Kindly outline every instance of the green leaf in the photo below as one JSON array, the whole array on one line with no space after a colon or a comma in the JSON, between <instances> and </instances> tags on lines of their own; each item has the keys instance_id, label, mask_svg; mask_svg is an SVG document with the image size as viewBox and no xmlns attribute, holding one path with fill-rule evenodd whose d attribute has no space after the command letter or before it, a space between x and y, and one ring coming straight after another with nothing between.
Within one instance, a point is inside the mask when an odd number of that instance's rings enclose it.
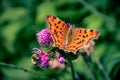
<instances>
[{"instance_id":1,"label":"green leaf","mask_svg":"<svg viewBox=\"0 0 120 80\"><path fill-rule=\"evenodd\" d=\"M37 9L36 23L39 24L45 22L46 15L55 15L56 11L55 10L55 4L53 2L47 1L46 2L39 5Z\"/></svg>"},{"instance_id":2,"label":"green leaf","mask_svg":"<svg viewBox=\"0 0 120 80\"><path fill-rule=\"evenodd\" d=\"M28 73L18 69L14 69L2 67L1 69L3 73L4 77L3 75L3 78L8 78L9 80L16 79L25 79L30 80L30 73ZM17 66L28 70L31 70L32 62L31 64L30 60L31 62L30 57L25 57L27 58L23 58L18 62Z\"/></svg>"},{"instance_id":3,"label":"green leaf","mask_svg":"<svg viewBox=\"0 0 120 80\"><path fill-rule=\"evenodd\" d=\"M10 23L9 25L5 26L5 27L2 32L2 36L3 36L5 40L4 44L6 47L10 52L14 52L15 49L14 48L13 44L16 38L18 32L23 26L22 27L20 22L16 22L14 23Z\"/></svg>"},{"instance_id":4,"label":"green leaf","mask_svg":"<svg viewBox=\"0 0 120 80\"><path fill-rule=\"evenodd\" d=\"M10 22L19 20L19 19L23 18L24 15L26 15L26 11L25 8L20 8L22 7L18 8L11 8L7 10L0 16L1 18L0 19L0 23L1 21L0 26L1 24L2 23L5 21L10 21Z\"/></svg>"},{"instance_id":5,"label":"green leaf","mask_svg":"<svg viewBox=\"0 0 120 80\"><path fill-rule=\"evenodd\" d=\"M89 16L84 19L83 22L84 23L87 25L87 28L99 30L99 28L103 25L104 21L104 19L101 15L93 14Z\"/></svg>"}]
</instances>

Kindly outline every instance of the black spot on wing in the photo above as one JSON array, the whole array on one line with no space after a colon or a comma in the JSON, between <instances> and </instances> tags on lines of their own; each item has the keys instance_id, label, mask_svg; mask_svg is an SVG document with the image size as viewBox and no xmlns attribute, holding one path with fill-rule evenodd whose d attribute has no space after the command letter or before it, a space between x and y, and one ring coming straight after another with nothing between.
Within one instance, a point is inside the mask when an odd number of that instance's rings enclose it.
<instances>
[{"instance_id":1,"label":"black spot on wing","mask_svg":"<svg viewBox=\"0 0 120 80\"><path fill-rule=\"evenodd\" d=\"M85 38L85 35L83 35L83 38Z\"/></svg>"},{"instance_id":2,"label":"black spot on wing","mask_svg":"<svg viewBox=\"0 0 120 80\"><path fill-rule=\"evenodd\" d=\"M93 30L90 30L90 32L93 32Z\"/></svg>"},{"instance_id":3,"label":"black spot on wing","mask_svg":"<svg viewBox=\"0 0 120 80\"><path fill-rule=\"evenodd\" d=\"M56 26L56 22L54 25Z\"/></svg>"},{"instance_id":4,"label":"black spot on wing","mask_svg":"<svg viewBox=\"0 0 120 80\"><path fill-rule=\"evenodd\" d=\"M55 27L58 28L58 26Z\"/></svg>"},{"instance_id":5,"label":"black spot on wing","mask_svg":"<svg viewBox=\"0 0 120 80\"><path fill-rule=\"evenodd\" d=\"M88 37L88 35L85 36Z\"/></svg>"},{"instance_id":6,"label":"black spot on wing","mask_svg":"<svg viewBox=\"0 0 120 80\"><path fill-rule=\"evenodd\" d=\"M85 31L84 29L84 33L87 33L86 29Z\"/></svg>"},{"instance_id":7,"label":"black spot on wing","mask_svg":"<svg viewBox=\"0 0 120 80\"><path fill-rule=\"evenodd\" d=\"M82 39L81 42L82 43L85 41Z\"/></svg>"},{"instance_id":8,"label":"black spot on wing","mask_svg":"<svg viewBox=\"0 0 120 80\"><path fill-rule=\"evenodd\" d=\"M81 44L81 39L78 43L77 41L77 44Z\"/></svg>"},{"instance_id":9,"label":"black spot on wing","mask_svg":"<svg viewBox=\"0 0 120 80\"><path fill-rule=\"evenodd\" d=\"M79 38L76 39L79 40Z\"/></svg>"},{"instance_id":10,"label":"black spot on wing","mask_svg":"<svg viewBox=\"0 0 120 80\"><path fill-rule=\"evenodd\" d=\"M62 34L62 32L59 33Z\"/></svg>"},{"instance_id":11,"label":"black spot on wing","mask_svg":"<svg viewBox=\"0 0 120 80\"><path fill-rule=\"evenodd\" d=\"M81 34L81 29L80 32Z\"/></svg>"},{"instance_id":12,"label":"black spot on wing","mask_svg":"<svg viewBox=\"0 0 120 80\"><path fill-rule=\"evenodd\" d=\"M66 24L62 24L62 27L66 26L64 25Z\"/></svg>"},{"instance_id":13,"label":"black spot on wing","mask_svg":"<svg viewBox=\"0 0 120 80\"><path fill-rule=\"evenodd\" d=\"M60 22L62 21L58 21L58 24L62 23Z\"/></svg>"},{"instance_id":14,"label":"black spot on wing","mask_svg":"<svg viewBox=\"0 0 120 80\"><path fill-rule=\"evenodd\" d=\"M57 32L58 31L54 30L54 34L57 34Z\"/></svg>"},{"instance_id":15,"label":"black spot on wing","mask_svg":"<svg viewBox=\"0 0 120 80\"><path fill-rule=\"evenodd\" d=\"M59 29L62 30L62 28Z\"/></svg>"}]
</instances>

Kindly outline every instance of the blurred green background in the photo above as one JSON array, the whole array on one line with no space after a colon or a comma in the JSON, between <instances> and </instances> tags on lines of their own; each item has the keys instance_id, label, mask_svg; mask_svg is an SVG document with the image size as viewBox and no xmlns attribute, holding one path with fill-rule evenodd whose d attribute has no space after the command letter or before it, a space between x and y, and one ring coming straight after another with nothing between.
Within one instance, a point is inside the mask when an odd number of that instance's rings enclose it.
<instances>
[{"instance_id":1,"label":"blurred green background","mask_svg":"<svg viewBox=\"0 0 120 80\"><path fill-rule=\"evenodd\" d=\"M13 64L31 71L38 72L39 76L35 74L31 74L30 72L25 72L20 70L8 68L1 65L0 66L0 80L41 80L51 80L49 79L56 80L71 80L71 74L66 70L58 70L60 69L54 70L50 69L44 70L34 68L34 66L31 62L31 55L32 55L31 51L33 47L38 47L40 46L37 41L36 37L36 33L42 29L48 27L48 25L46 21L45 22L46 15L54 15L60 18L64 21L73 24L77 27L87 28L92 29L98 30L101 34L98 40L95 40L96 44L95 43L94 51L91 55L92 60L91 67L92 68L90 68L93 73L96 80L117 80L118 77L119 79L120 69L120 3L116 0L0 0L0 62L4 62L9 64ZM73 62L75 70L80 80L91 80L91 74L83 58L80 56L78 59Z\"/></svg>"}]
</instances>

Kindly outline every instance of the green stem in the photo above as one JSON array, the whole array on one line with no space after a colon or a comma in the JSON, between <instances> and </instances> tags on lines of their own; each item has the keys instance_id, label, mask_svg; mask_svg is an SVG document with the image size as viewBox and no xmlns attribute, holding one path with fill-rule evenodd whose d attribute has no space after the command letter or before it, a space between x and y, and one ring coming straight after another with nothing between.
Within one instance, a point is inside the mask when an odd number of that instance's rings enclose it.
<instances>
[{"instance_id":1,"label":"green stem","mask_svg":"<svg viewBox=\"0 0 120 80\"><path fill-rule=\"evenodd\" d=\"M41 79L49 79L50 80L50 79L39 74L35 72L27 70L27 69L11 64L9 64L2 62L0 62L0 66L9 68L13 69L20 70L24 72L26 72L32 74L33 74Z\"/></svg>"},{"instance_id":2,"label":"green stem","mask_svg":"<svg viewBox=\"0 0 120 80\"><path fill-rule=\"evenodd\" d=\"M72 79L72 80L76 80L75 77L75 73L72 61L69 56L69 55L64 52L63 50L59 50L58 52L63 53L65 55L69 65L71 71Z\"/></svg>"},{"instance_id":3,"label":"green stem","mask_svg":"<svg viewBox=\"0 0 120 80\"><path fill-rule=\"evenodd\" d=\"M98 14L102 16L105 20L107 23L108 19L109 21L111 20L109 16L106 15L100 12L95 8L84 0L78 0L84 7L85 8L90 11L90 12L94 14ZM110 20L109 20L109 19L110 19Z\"/></svg>"},{"instance_id":4,"label":"green stem","mask_svg":"<svg viewBox=\"0 0 120 80\"><path fill-rule=\"evenodd\" d=\"M73 80L75 80L75 71L74 70L72 61L68 58L67 59L68 61L70 66L72 77Z\"/></svg>"},{"instance_id":5,"label":"green stem","mask_svg":"<svg viewBox=\"0 0 120 80\"><path fill-rule=\"evenodd\" d=\"M85 55L84 54L83 58L88 68L88 70L90 74L92 80L96 80L95 76L91 68L90 64L90 60L91 59L87 60Z\"/></svg>"},{"instance_id":6,"label":"green stem","mask_svg":"<svg viewBox=\"0 0 120 80\"><path fill-rule=\"evenodd\" d=\"M98 67L102 72L105 77L105 80L110 80L110 79L107 72L105 70L103 66L96 57L95 60L94 60Z\"/></svg>"},{"instance_id":7,"label":"green stem","mask_svg":"<svg viewBox=\"0 0 120 80\"><path fill-rule=\"evenodd\" d=\"M84 7L93 13L97 14L101 14L102 13L98 12L95 8L85 1L83 0L78 0Z\"/></svg>"},{"instance_id":8,"label":"green stem","mask_svg":"<svg viewBox=\"0 0 120 80\"><path fill-rule=\"evenodd\" d=\"M91 77L92 80L96 80L95 76L93 72L90 67L90 64L88 63L86 63L90 73Z\"/></svg>"}]
</instances>

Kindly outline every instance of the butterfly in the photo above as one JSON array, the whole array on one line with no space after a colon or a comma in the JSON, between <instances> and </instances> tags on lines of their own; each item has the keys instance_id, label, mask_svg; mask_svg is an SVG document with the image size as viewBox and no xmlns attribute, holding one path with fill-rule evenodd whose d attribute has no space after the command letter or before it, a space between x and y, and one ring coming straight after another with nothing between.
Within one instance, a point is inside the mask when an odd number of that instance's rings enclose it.
<instances>
[{"instance_id":1,"label":"butterfly","mask_svg":"<svg viewBox=\"0 0 120 80\"><path fill-rule=\"evenodd\" d=\"M100 33L98 31L89 29L79 28L75 28L75 26L68 24L63 21L57 17L50 15L49 14L46 18L46 20L49 24L50 25L49 30L49 31L51 34L53 41L53 45L54 47L58 47L58 48L63 50L66 51L71 52L75 54L76 54L77 51L81 49L85 46L87 46L90 41L94 39L97 39Z\"/></svg>"}]
</instances>

